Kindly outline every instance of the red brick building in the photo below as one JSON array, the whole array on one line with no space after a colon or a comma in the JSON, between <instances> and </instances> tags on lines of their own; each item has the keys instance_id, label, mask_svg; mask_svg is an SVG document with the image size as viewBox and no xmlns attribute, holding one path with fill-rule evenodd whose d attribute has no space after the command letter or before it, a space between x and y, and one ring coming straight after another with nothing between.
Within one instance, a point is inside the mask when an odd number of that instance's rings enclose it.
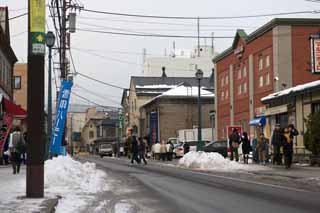
<instances>
[{"instance_id":1,"label":"red brick building","mask_svg":"<svg viewBox=\"0 0 320 213\"><path fill-rule=\"evenodd\" d=\"M267 109L261 102L261 98L273 93L296 85L320 79L311 73L311 54L309 36L320 32L320 19L294 19L282 18L272 20L248 36L243 30L238 30L231 47L213 59L213 61L216 65L215 82L216 100L216 134L219 140L227 137L227 126L232 125L241 125L245 131L250 132L251 137L255 132L255 127L249 127L249 121L266 113Z\"/></svg>"}]
</instances>

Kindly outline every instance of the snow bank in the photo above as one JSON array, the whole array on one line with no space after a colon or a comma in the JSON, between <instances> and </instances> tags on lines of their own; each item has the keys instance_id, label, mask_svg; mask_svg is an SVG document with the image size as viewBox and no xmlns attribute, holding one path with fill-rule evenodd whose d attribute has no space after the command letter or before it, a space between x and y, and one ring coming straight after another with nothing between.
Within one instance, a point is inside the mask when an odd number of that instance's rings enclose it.
<instances>
[{"instance_id":1,"label":"snow bank","mask_svg":"<svg viewBox=\"0 0 320 213\"><path fill-rule=\"evenodd\" d=\"M193 169L206 170L210 170L228 172L240 171L265 170L268 168L260 166L254 165L247 165L225 159L223 156L218 153L216 153L196 152L192 151L192 152L187 153L183 158L179 160L178 164L179 166Z\"/></svg>"},{"instance_id":2,"label":"snow bank","mask_svg":"<svg viewBox=\"0 0 320 213\"><path fill-rule=\"evenodd\" d=\"M61 156L45 162L45 187L46 193L53 195L59 195L63 197L59 202L56 212L77 212L90 203L94 199L94 195L102 191L106 190L106 173L100 170L96 169L95 164L87 162L83 164L79 162L74 160L68 156Z\"/></svg>"}]
</instances>

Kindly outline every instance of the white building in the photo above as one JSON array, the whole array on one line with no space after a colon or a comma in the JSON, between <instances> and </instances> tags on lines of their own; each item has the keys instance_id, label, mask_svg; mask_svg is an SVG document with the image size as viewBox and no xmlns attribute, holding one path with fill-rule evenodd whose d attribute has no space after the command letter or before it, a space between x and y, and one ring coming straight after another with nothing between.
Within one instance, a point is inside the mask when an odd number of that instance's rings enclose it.
<instances>
[{"instance_id":1,"label":"white building","mask_svg":"<svg viewBox=\"0 0 320 213\"><path fill-rule=\"evenodd\" d=\"M193 50L176 50L172 51L169 55L161 57L146 57L144 61L144 67L143 71L145 76L158 77L162 75L162 67L165 67L165 72L168 77L195 77L196 68L201 69L204 73L204 77L210 77L213 67L212 57L213 58L215 54L211 46L200 46L200 58L198 55L198 49L196 48Z\"/></svg>"}]
</instances>

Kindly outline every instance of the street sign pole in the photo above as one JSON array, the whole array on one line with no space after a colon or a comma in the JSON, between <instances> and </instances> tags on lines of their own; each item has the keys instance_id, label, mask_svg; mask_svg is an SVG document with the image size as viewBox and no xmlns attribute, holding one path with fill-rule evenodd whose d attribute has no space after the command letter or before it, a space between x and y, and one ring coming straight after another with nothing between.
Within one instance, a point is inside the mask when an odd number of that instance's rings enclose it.
<instances>
[{"instance_id":1,"label":"street sign pole","mask_svg":"<svg viewBox=\"0 0 320 213\"><path fill-rule=\"evenodd\" d=\"M45 0L28 0L28 76L28 93L27 97L28 113L27 119L28 131L27 165L26 188L26 196L29 198L42 198L44 195L44 157L45 149L44 126L44 70L45 62L44 64L45 46Z\"/></svg>"}]
</instances>

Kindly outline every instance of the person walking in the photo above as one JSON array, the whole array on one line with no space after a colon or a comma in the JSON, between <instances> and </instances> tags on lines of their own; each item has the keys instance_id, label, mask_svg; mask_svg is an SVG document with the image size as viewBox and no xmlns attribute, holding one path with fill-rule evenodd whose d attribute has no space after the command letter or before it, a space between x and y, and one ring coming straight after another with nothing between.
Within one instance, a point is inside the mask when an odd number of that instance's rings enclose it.
<instances>
[{"instance_id":1,"label":"person walking","mask_svg":"<svg viewBox=\"0 0 320 213\"><path fill-rule=\"evenodd\" d=\"M140 136L139 139L139 158L141 162L143 159L144 164L147 165L147 162L145 158L146 152L146 143Z\"/></svg>"},{"instance_id":2,"label":"person walking","mask_svg":"<svg viewBox=\"0 0 320 213\"><path fill-rule=\"evenodd\" d=\"M235 128L234 127L232 134L230 134L229 139L229 145L231 153L230 161L231 160L232 162L234 158L234 154L236 159L237 163L239 160L238 150L240 142L240 137L237 129Z\"/></svg>"},{"instance_id":3,"label":"person walking","mask_svg":"<svg viewBox=\"0 0 320 213\"><path fill-rule=\"evenodd\" d=\"M294 137L298 135L298 131L295 128L293 124L290 124L287 129L286 127L284 131L284 136L283 149L285 161L285 166L287 169L291 168L293 155L293 149Z\"/></svg>"},{"instance_id":4,"label":"person walking","mask_svg":"<svg viewBox=\"0 0 320 213\"><path fill-rule=\"evenodd\" d=\"M139 151L139 147L137 139L135 135L132 136L131 144L131 148L132 154L131 162L133 165L135 160L139 165L141 163L138 157Z\"/></svg>"},{"instance_id":5,"label":"person walking","mask_svg":"<svg viewBox=\"0 0 320 213\"><path fill-rule=\"evenodd\" d=\"M280 124L276 124L275 131L274 129L273 134L271 139L271 143L273 147L273 164L281 165L282 163L281 149L283 138L283 134L280 127Z\"/></svg>"},{"instance_id":6,"label":"person walking","mask_svg":"<svg viewBox=\"0 0 320 213\"><path fill-rule=\"evenodd\" d=\"M167 159L168 161L172 161L173 157L173 154L174 146L170 140L169 143L168 141L166 145L167 151Z\"/></svg>"},{"instance_id":7,"label":"person walking","mask_svg":"<svg viewBox=\"0 0 320 213\"><path fill-rule=\"evenodd\" d=\"M162 160L163 161L167 160L166 159L167 151L167 147L165 142L164 139L161 143L160 153L160 157Z\"/></svg>"},{"instance_id":8,"label":"person walking","mask_svg":"<svg viewBox=\"0 0 320 213\"><path fill-rule=\"evenodd\" d=\"M259 163L265 165L266 163L266 145L267 141L264 135L264 133L260 133L260 135L257 142L257 149L259 157Z\"/></svg>"},{"instance_id":9,"label":"person walking","mask_svg":"<svg viewBox=\"0 0 320 213\"><path fill-rule=\"evenodd\" d=\"M21 160L21 156L24 152L25 154L26 147L25 142L23 136L19 127L16 127L14 131L10 134L9 144L9 148L11 160L10 159L12 166L13 170L13 174L19 174L20 170Z\"/></svg>"},{"instance_id":10,"label":"person walking","mask_svg":"<svg viewBox=\"0 0 320 213\"><path fill-rule=\"evenodd\" d=\"M242 150L244 162L244 164L248 164L249 156L249 155L251 148L250 142L247 132L243 132L241 139L242 145Z\"/></svg>"}]
</instances>

